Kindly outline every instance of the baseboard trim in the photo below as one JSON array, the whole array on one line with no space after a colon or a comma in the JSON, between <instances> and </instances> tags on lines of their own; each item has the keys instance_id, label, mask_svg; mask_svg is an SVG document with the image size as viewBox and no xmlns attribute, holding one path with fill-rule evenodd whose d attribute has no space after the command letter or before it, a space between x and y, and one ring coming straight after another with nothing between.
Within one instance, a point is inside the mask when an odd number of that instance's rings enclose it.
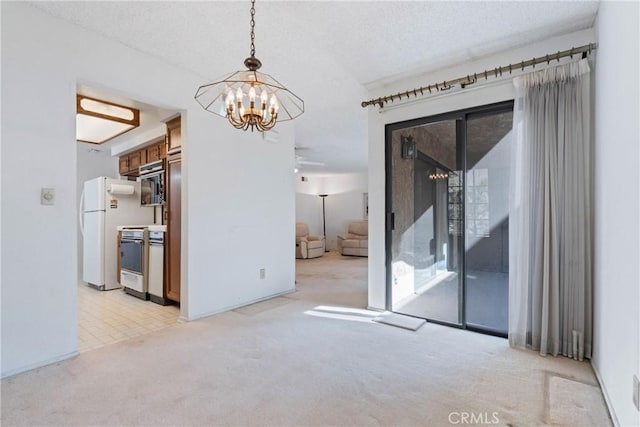
<instances>
[{"instance_id":1,"label":"baseboard trim","mask_svg":"<svg viewBox=\"0 0 640 427\"><path fill-rule=\"evenodd\" d=\"M367 311L368 310L379 312L385 312L386 310L374 307L368 305L367 307Z\"/></svg>"},{"instance_id":2,"label":"baseboard trim","mask_svg":"<svg viewBox=\"0 0 640 427\"><path fill-rule=\"evenodd\" d=\"M183 320L188 321L192 321L197 320L215 315L253 304L268 300L274 298L287 295L296 292L296 288L289 290L263 297L247 302L225 307L220 309L186 318Z\"/></svg>"},{"instance_id":3,"label":"baseboard trim","mask_svg":"<svg viewBox=\"0 0 640 427\"><path fill-rule=\"evenodd\" d=\"M606 388L598 371L594 365L592 360L590 360L590 364L602 391L605 401L609 414L609 415L613 422L616 427L620 427L621 426L618 420L614 411L612 403Z\"/></svg>"},{"instance_id":4,"label":"baseboard trim","mask_svg":"<svg viewBox=\"0 0 640 427\"><path fill-rule=\"evenodd\" d=\"M18 374L42 367L49 365L68 359L72 358L78 355L79 353L77 350L72 352L57 356L53 358L47 359L43 361L30 364L14 369L4 372L0 373L0 379L4 379Z\"/></svg>"}]
</instances>

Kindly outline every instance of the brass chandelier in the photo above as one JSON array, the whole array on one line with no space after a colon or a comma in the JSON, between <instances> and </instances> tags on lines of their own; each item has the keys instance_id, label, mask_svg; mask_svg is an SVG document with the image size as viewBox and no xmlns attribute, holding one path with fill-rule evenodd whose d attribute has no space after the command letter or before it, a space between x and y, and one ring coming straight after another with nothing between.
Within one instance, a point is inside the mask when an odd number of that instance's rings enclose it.
<instances>
[{"instance_id":1,"label":"brass chandelier","mask_svg":"<svg viewBox=\"0 0 640 427\"><path fill-rule=\"evenodd\" d=\"M251 0L250 21L251 31L250 35L251 41L250 56L243 61L248 70L234 72L223 80L201 86L197 90L195 99L205 110L227 118L235 128L246 130L250 128L263 132L272 129L278 121L292 120L304 112L304 101L294 94L272 77L258 71L263 63L255 56L255 0Z\"/></svg>"}]
</instances>

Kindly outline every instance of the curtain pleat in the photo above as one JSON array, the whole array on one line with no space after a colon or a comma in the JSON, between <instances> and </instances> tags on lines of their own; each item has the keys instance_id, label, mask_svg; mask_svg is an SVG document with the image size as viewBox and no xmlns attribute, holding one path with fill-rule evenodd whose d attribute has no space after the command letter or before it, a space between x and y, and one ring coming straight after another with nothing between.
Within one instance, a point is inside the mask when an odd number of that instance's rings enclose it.
<instances>
[{"instance_id":1,"label":"curtain pleat","mask_svg":"<svg viewBox=\"0 0 640 427\"><path fill-rule=\"evenodd\" d=\"M590 171L589 65L585 59L578 62L562 65L526 75L515 80L517 94L514 111L514 140L512 156L512 177L510 200L510 220L509 341L511 346L539 350L541 354L563 355L581 360L591 355L592 328L591 222Z\"/></svg>"}]
</instances>

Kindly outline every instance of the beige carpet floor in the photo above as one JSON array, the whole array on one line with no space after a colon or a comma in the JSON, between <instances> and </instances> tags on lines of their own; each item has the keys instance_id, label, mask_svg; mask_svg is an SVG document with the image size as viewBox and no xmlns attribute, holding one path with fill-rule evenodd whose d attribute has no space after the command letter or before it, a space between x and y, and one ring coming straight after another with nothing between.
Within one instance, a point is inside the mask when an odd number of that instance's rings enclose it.
<instances>
[{"instance_id":1,"label":"beige carpet floor","mask_svg":"<svg viewBox=\"0 0 640 427\"><path fill-rule=\"evenodd\" d=\"M235 426L294 426L317 425L354 426L444 426L466 422L516 426L539 425L612 425L589 363L560 358L540 357L537 353L510 349L506 340L428 323L415 332L370 321L377 314L366 310L366 259L341 257L333 253L318 259L297 261L297 293L190 323L184 323L84 353L75 358L2 380L1 426L25 425L40 426L58 425L107 426L161 425L192 426L224 425Z\"/></svg>"}]
</instances>

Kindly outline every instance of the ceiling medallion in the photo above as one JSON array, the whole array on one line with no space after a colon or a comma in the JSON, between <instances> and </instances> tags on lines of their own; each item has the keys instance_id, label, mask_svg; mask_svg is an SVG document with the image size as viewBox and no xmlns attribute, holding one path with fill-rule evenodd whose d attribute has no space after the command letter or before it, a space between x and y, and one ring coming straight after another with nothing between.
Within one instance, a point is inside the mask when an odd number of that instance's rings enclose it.
<instances>
[{"instance_id":1,"label":"ceiling medallion","mask_svg":"<svg viewBox=\"0 0 640 427\"><path fill-rule=\"evenodd\" d=\"M206 110L226 118L236 129L266 131L273 128L278 121L291 120L301 115L304 111L304 101L294 94L272 77L258 71L262 65L260 60L255 57L254 31L255 23L255 0L251 0L250 20L251 30L251 45L250 56L243 61L248 70L234 72L223 80L198 87L195 97L196 101Z\"/></svg>"}]
</instances>

